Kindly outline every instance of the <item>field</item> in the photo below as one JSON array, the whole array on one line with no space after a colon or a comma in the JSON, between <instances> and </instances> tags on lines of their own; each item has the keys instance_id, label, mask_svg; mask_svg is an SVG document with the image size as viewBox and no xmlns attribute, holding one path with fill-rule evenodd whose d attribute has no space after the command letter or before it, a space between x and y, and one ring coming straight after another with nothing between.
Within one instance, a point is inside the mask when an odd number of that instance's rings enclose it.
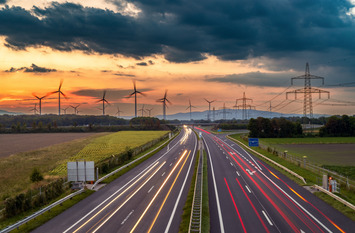
<instances>
[{"instance_id":1,"label":"field","mask_svg":"<svg viewBox=\"0 0 355 233\"><path fill-rule=\"evenodd\" d=\"M119 153L120 150L124 150L126 146L133 147L143 144L166 133L166 131L123 131L116 133L100 133L84 138L77 139L72 141L47 147L32 151L18 153L8 157L0 159L0 202L9 196L12 196L34 186L39 187L41 183L35 185L31 183L29 177L31 172L34 167L38 167L44 175L47 180L41 182L46 182L59 176L54 176L48 173L58 167L63 167L67 160L75 161L76 159L99 160L103 158L104 154L109 155ZM60 171L56 173L62 175L66 172ZM13 146L16 146L16 141L13 141Z\"/></svg>"},{"instance_id":2,"label":"field","mask_svg":"<svg viewBox=\"0 0 355 233\"><path fill-rule=\"evenodd\" d=\"M96 133L38 133L34 134L28 133L30 134L0 134L0 159L17 153L35 150L41 148L70 141L77 139L86 137L94 135Z\"/></svg>"},{"instance_id":3,"label":"field","mask_svg":"<svg viewBox=\"0 0 355 233\"><path fill-rule=\"evenodd\" d=\"M300 157L306 156L309 161L315 164L322 165L352 166L355 166L355 161L354 157L355 153L355 137L330 137L328 138L291 138L279 139L281 138L273 139L275 138L260 139L261 143L281 151L287 150L289 154Z\"/></svg>"},{"instance_id":4,"label":"field","mask_svg":"<svg viewBox=\"0 0 355 233\"><path fill-rule=\"evenodd\" d=\"M162 136L168 132L165 131L121 131L116 133L97 138L74 156L71 157L64 160L56 162L58 166L50 173L53 175L60 175L62 176L66 174L66 163L69 161L80 161L84 160L89 161L99 162L113 155L117 155L126 150L126 147L133 148L146 144L146 143Z\"/></svg>"}]
</instances>

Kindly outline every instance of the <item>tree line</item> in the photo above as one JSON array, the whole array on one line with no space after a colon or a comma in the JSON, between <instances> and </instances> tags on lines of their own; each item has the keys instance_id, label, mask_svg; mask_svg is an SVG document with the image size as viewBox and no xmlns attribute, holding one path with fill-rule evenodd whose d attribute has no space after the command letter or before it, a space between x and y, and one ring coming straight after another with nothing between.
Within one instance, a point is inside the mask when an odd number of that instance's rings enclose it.
<instances>
[{"instance_id":1,"label":"tree line","mask_svg":"<svg viewBox=\"0 0 355 233\"><path fill-rule=\"evenodd\" d=\"M342 116L333 116L328 118L326 124L320 129L319 134L320 136L325 137L325 136L330 137L346 137L355 136L355 117L347 116L348 115L344 115Z\"/></svg>"},{"instance_id":2,"label":"tree line","mask_svg":"<svg viewBox=\"0 0 355 233\"><path fill-rule=\"evenodd\" d=\"M248 128L249 132L249 137L256 138L279 138L302 137L303 135L302 125L298 122L293 122L288 120L284 118L275 118L271 119L260 117L256 118L258 119L253 119L253 118L249 120Z\"/></svg>"}]
</instances>

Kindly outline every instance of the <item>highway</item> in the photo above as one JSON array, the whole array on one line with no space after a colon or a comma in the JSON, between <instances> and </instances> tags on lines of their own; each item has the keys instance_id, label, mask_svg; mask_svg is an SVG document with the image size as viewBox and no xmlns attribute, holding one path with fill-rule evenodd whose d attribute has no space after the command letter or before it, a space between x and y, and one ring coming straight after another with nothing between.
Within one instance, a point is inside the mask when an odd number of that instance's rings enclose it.
<instances>
[{"instance_id":1,"label":"highway","mask_svg":"<svg viewBox=\"0 0 355 233\"><path fill-rule=\"evenodd\" d=\"M179 136L170 142L168 147L166 147L150 158L93 194L35 230L34 232L72 232L155 232L178 232L181 217L190 185L194 166L197 148L197 138L190 128L183 128Z\"/></svg>"},{"instance_id":2,"label":"highway","mask_svg":"<svg viewBox=\"0 0 355 233\"><path fill-rule=\"evenodd\" d=\"M277 171L247 152L231 140L227 139L225 135L215 135L198 128L194 128L199 132L201 132L208 159L208 179L211 232L301 232L352 232L355 228L354 222L331 207L302 187L298 185Z\"/></svg>"}]
</instances>

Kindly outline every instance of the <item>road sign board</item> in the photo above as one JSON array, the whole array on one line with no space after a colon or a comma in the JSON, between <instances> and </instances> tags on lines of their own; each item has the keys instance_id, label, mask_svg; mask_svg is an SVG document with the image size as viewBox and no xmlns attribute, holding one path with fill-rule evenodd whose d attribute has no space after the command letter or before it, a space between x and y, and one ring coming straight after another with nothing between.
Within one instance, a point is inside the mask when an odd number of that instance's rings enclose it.
<instances>
[{"instance_id":1,"label":"road sign board","mask_svg":"<svg viewBox=\"0 0 355 233\"><path fill-rule=\"evenodd\" d=\"M75 162L68 162L67 165L68 181L94 181L95 179L95 173L94 169L95 169L93 161L79 161Z\"/></svg>"},{"instance_id":2,"label":"road sign board","mask_svg":"<svg viewBox=\"0 0 355 233\"><path fill-rule=\"evenodd\" d=\"M252 147L252 146L256 147L259 146L259 139L257 138L249 138L248 143L249 141L249 146Z\"/></svg>"}]
</instances>

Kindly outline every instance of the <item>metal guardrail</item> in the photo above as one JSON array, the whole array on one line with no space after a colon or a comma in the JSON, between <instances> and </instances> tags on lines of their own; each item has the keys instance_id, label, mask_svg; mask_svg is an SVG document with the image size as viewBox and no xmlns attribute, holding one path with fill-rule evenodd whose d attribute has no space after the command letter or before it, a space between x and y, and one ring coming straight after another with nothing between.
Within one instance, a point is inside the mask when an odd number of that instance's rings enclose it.
<instances>
[{"instance_id":1,"label":"metal guardrail","mask_svg":"<svg viewBox=\"0 0 355 233\"><path fill-rule=\"evenodd\" d=\"M22 225L26 223L40 215L50 210L54 207L62 203L67 200L68 200L84 191L84 189L82 189L65 197L53 203L46 207L23 219L12 225L8 226L0 231L0 233L6 233L19 228Z\"/></svg>"},{"instance_id":2,"label":"metal guardrail","mask_svg":"<svg viewBox=\"0 0 355 233\"><path fill-rule=\"evenodd\" d=\"M98 184L107 178L111 176L125 168L129 166L142 159L148 155L152 153L162 147L166 144L170 142L171 140L175 138L176 135L178 135L178 133L174 135L171 138L161 145L153 150L136 159L125 165L124 165L121 167L104 176L99 179L92 185L91 189L93 190L97 184Z\"/></svg>"},{"instance_id":3,"label":"metal guardrail","mask_svg":"<svg viewBox=\"0 0 355 233\"><path fill-rule=\"evenodd\" d=\"M190 221L189 228L189 233L192 232L201 232L202 212L202 204L203 180L203 151L201 147L200 152L200 157L197 172L194 191L194 196L192 205Z\"/></svg>"},{"instance_id":4,"label":"metal guardrail","mask_svg":"<svg viewBox=\"0 0 355 233\"><path fill-rule=\"evenodd\" d=\"M228 136L226 137L229 139L237 142L246 148L250 150L254 153L258 155L272 163L277 166L289 173L298 178L306 184L307 184L304 178L296 173L280 164L265 156L258 152L243 144L243 143L236 139L232 138Z\"/></svg>"},{"instance_id":5,"label":"metal guardrail","mask_svg":"<svg viewBox=\"0 0 355 233\"><path fill-rule=\"evenodd\" d=\"M355 210L355 206L352 204L348 202L336 195L321 187L317 185L313 185L313 187L325 193L333 198L337 200L343 204L347 206L353 210Z\"/></svg>"}]
</instances>

